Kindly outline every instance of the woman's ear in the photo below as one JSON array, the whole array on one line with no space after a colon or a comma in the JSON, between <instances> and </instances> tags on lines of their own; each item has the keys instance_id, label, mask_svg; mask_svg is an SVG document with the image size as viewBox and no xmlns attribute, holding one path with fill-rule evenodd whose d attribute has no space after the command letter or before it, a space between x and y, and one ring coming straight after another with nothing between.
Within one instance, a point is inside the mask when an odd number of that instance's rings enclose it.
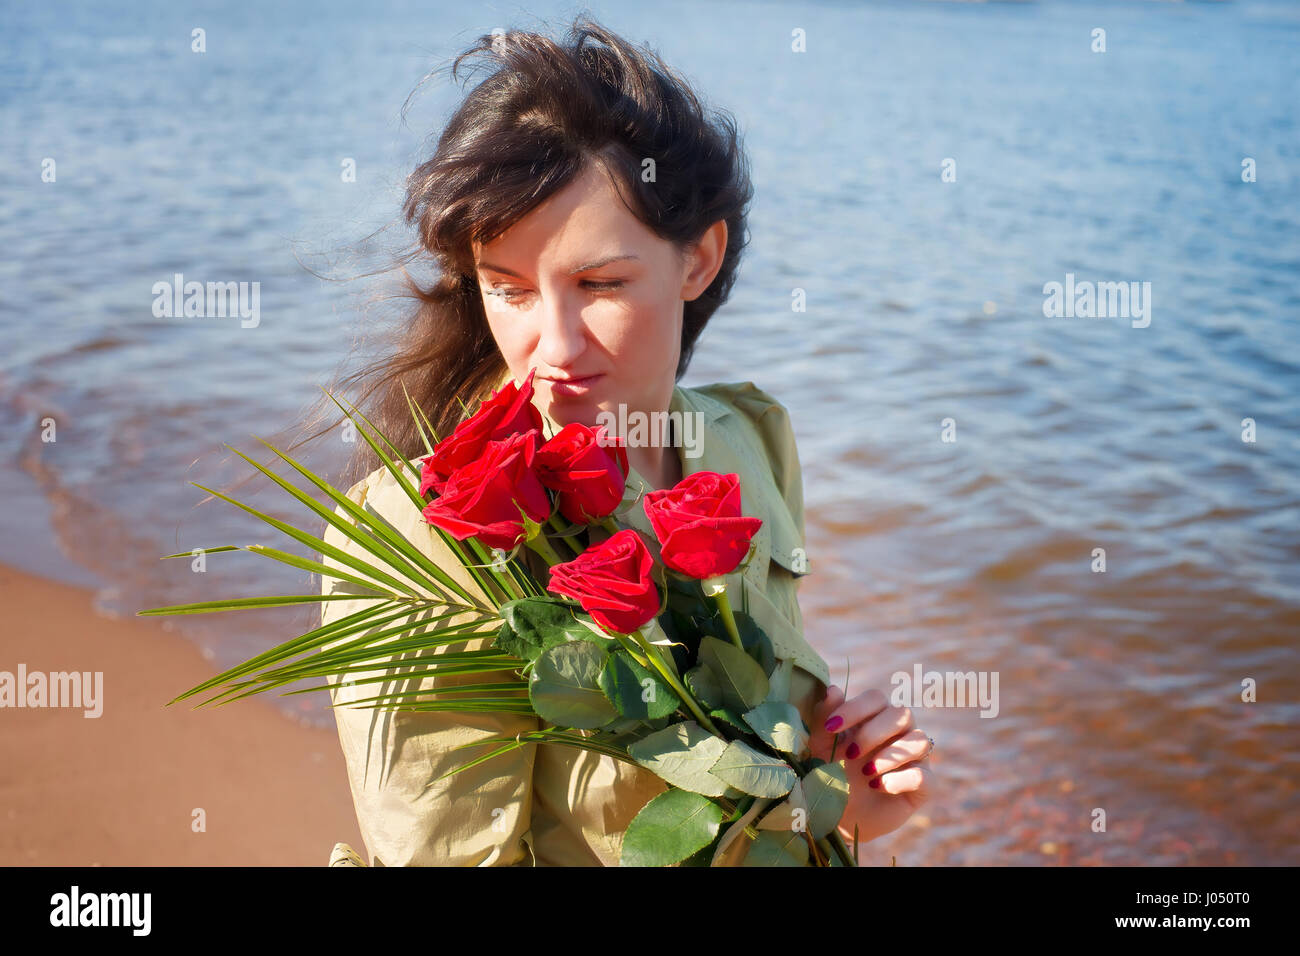
<instances>
[{"instance_id":1,"label":"woman's ear","mask_svg":"<svg viewBox=\"0 0 1300 956\"><path fill-rule=\"evenodd\" d=\"M725 257L728 237L728 228L725 220L719 220L710 226L688 252L688 268L683 285L682 300L693 301L707 289L719 271Z\"/></svg>"}]
</instances>

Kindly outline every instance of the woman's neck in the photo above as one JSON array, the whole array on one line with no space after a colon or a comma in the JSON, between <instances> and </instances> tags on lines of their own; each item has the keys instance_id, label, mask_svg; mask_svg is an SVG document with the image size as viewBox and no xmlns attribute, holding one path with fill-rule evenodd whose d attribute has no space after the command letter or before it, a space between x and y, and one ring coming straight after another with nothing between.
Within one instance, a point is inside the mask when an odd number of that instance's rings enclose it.
<instances>
[{"instance_id":1,"label":"woman's neck","mask_svg":"<svg viewBox=\"0 0 1300 956\"><path fill-rule=\"evenodd\" d=\"M666 444L662 445L655 444L627 448L629 464L650 486L652 491L670 488L680 482L683 476L681 460L673 435L673 427L670 419L669 428L669 436Z\"/></svg>"}]
</instances>

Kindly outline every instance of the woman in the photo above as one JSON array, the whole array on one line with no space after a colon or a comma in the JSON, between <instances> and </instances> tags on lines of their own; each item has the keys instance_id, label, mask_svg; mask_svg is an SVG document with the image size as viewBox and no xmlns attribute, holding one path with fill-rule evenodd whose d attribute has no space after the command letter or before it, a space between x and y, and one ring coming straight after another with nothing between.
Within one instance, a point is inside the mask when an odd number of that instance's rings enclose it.
<instances>
[{"instance_id":1,"label":"woman","mask_svg":"<svg viewBox=\"0 0 1300 956\"><path fill-rule=\"evenodd\" d=\"M443 273L433 289L418 290L422 304L396 357L379 364L381 399L372 419L418 467L422 452L399 381L427 411L441 436L509 380L521 386L534 371L535 403L545 418L545 438L572 421L595 425L601 412L628 421L666 411L689 415L701 431L691 457L684 442L630 442L626 502L702 469L740 475L744 513L764 519L750 563L731 576L780 656L796 663L789 696L809 725L815 757L845 759L852 783L840 833L866 841L900 826L926 797L928 738L877 690L846 700L822 660L803 639L795 579L804 572L802 483L790 420L780 403L748 382L687 389L676 385L710 316L725 301L736 278L751 188L734 128L727 119L709 120L686 85L658 59L583 18L565 46L531 33L486 37L461 57L490 52L502 62L453 115L433 156L410 176L405 212ZM537 729L538 718L504 714L394 712L341 706L379 692L373 683L331 688L359 821L373 865L617 865L623 832L642 806L665 787L653 773L611 758L553 745L530 745L433 784L432 780L476 753L455 747ZM352 485L348 495L376 510L467 586L473 585L383 468ZM404 689L451 686L455 677L398 680L398 670L378 670ZM358 601L324 603L324 624L360 609ZM618 519L654 540L639 504ZM352 584L325 577L324 593L350 593ZM340 844L332 863L361 862ZM349 541L330 528L325 540L343 549ZM486 648L488 637L455 649Z\"/></svg>"}]
</instances>

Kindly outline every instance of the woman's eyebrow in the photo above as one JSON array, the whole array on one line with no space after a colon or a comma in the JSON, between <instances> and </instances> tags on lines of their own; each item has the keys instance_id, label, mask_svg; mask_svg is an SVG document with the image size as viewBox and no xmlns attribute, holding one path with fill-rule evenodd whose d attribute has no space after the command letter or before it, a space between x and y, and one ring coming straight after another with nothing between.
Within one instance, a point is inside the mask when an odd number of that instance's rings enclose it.
<instances>
[{"instance_id":1,"label":"woman's eyebrow","mask_svg":"<svg viewBox=\"0 0 1300 956\"><path fill-rule=\"evenodd\" d=\"M571 270L568 274L573 275L586 271L596 269L615 262L629 260L639 260L639 257L634 254L615 254L600 258L580 267Z\"/></svg>"},{"instance_id":2,"label":"woman's eyebrow","mask_svg":"<svg viewBox=\"0 0 1300 956\"><path fill-rule=\"evenodd\" d=\"M629 260L639 260L639 256L632 254L617 254L603 257L573 269L567 273L571 276L583 272L593 270L615 262ZM526 278L510 269L486 262L479 262L479 269L492 271L520 279Z\"/></svg>"}]
</instances>

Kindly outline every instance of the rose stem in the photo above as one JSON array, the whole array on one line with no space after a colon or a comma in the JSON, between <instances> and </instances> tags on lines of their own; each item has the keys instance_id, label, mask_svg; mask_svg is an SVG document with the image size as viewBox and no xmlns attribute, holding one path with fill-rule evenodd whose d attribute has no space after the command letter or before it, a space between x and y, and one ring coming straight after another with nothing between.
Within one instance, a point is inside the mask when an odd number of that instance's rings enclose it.
<instances>
[{"instance_id":1,"label":"rose stem","mask_svg":"<svg viewBox=\"0 0 1300 956\"><path fill-rule=\"evenodd\" d=\"M713 594L723 618L724 624L734 644L741 650L745 650L744 646L739 634L737 626L727 593L725 578L718 576L707 581L717 587Z\"/></svg>"},{"instance_id":2,"label":"rose stem","mask_svg":"<svg viewBox=\"0 0 1300 956\"><path fill-rule=\"evenodd\" d=\"M722 736L715 726L677 677L663 662L656 652L657 648L651 644L641 631L637 630L628 635L639 644L650 662L688 707L702 726L715 736Z\"/></svg>"},{"instance_id":3,"label":"rose stem","mask_svg":"<svg viewBox=\"0 0 1300 956\"><path fill-rule=\"evenodd\" d=\"M562 558L558 555L547 540L544 535L539 534L535 537L525 542L528 547L543 557L547 562L550 567L559 564L564 563Z\"/></svg>"},{"instance_id":4,"label":"rose stem","mask_svg":"<svg viewBox=\"0 0 1300 956\"><path fill-rule=\"evenodd\" d=\"M551 528L557 532L557 536L572 550L575 555L582 553L582 550L579 545L574 539L577 535L565 535L559 533L562 527L558 513L551 516L548 522Z\"/></svg>"}]
</instances>

